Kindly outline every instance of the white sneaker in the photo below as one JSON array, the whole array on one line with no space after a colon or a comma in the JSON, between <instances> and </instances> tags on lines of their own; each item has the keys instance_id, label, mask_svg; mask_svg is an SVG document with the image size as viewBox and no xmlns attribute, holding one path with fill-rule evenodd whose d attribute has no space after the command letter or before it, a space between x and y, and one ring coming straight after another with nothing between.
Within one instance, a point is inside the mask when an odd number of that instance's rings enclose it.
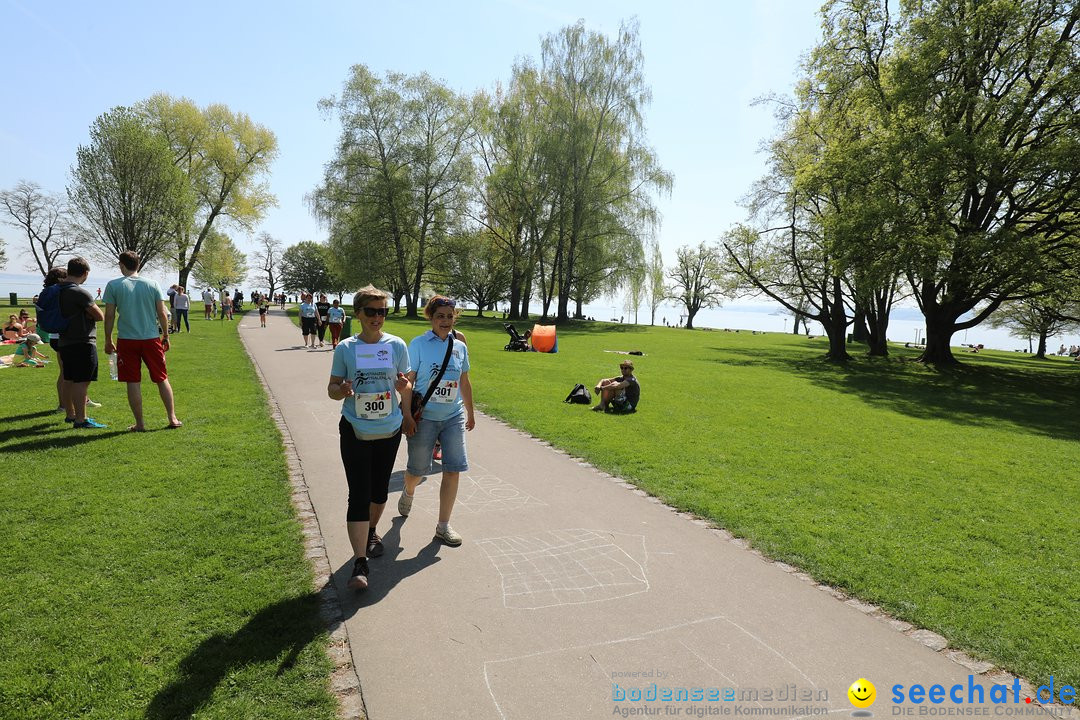
<instances>
[{"instance_id":1,"label":"white sneaker","mask_svg":"<svg viewBox=\"0 0 1080 720\"><path fill-rule=\"evenodd\" d=\"M86 407L88 407L97 408L102 406L101 403L96 402L88 398L87 397L86 403Z\"/></svg>"},{"instance_id":2,"label":"white sneaker","mask_svg":"<svg viewBox=\"0 0 1080 720\"><path fill-rule=\"evenodd\" d=\"M403 490L398 501L398 509L399 515L406 517L409 515L413 502L414 497L409 495Z\"/></svg>"},{"instance_id":3,"label":"white sneaker","mask_svg":"<svg viewBox=\"0 0 1080 720\"><path fill-rule=\"evenodd\" d=\"M462 537L451 527L448 524L444 530L440 531L437 526L435 534L435 538L452 547L456 547L462 545Z\"/></svg>"}]
</instances>

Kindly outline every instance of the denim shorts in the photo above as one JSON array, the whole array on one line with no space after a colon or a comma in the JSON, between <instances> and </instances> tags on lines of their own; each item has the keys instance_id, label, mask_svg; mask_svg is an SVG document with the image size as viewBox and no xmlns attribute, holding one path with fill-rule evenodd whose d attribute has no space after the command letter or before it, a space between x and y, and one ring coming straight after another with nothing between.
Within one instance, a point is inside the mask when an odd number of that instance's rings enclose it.
<instances>
[{"instance_id":1,"label":"denim shorts","mask_svg":"<svg viewBox=\"0 0 1080 720\"><path fill-rule=\"evenodd\" d=\"M421 418L415 434L408 439L408 453L407 472L415 477L431 473L433 451L436 439L442 444L442 467L444 472L463 472L469 470L465 442L465 413L462 412L444 421L437 421Z\"/></svg>"}]
</instances>

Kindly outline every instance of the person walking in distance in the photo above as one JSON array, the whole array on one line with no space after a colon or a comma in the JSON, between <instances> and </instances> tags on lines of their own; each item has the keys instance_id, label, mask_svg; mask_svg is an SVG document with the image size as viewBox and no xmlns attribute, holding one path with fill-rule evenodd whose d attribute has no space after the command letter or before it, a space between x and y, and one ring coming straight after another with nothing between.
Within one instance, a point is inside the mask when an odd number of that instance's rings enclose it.
<instances>
[{"instance_id":1,"label":"person walking in distance","mask_svg":"<svg viewBox=\"0 0 1080 720\"><path fill-rule=\"evenodd\" d=\"M190 305L190 296L187 295L184 286L177 286L177 290L173 300L174 317L173 320L175 332L179 332L182 319L188 333L190 333L190 325L188 320L188 316Z\"/></svg>"},{"instance_id":2,"label":"person walking in distance","mask_svg":"<svg viewBox=\"0 0 1080 720\"><path fill-rule=\"evenodd\" d=\"M339 300L335 299L332 305L327 311L328 325L331 333L332 345L335 349L339 343L345 317L344 309L340 307Z\"/></svg>"},{"instance_id":3,"label":"person walking in distance","mask_svg":"<svg viewBox=\"0 0 1080 720\"><path fill-rule=\"evenodd\" d=\"M329 319L328 312L331 306L325 294L319 294L319 300L315 304L318 316L318 333L319 347L323 347L328 323Z\"/></svg>"},{"instance_id":4,"label":"person walking in distance","mask_svg":"<svg viewBox=\"0 0 1080 720\"><path fill-rule=\"evenodd\" d=\"M165 298L156 282L138 276L140 258L135 252L126 251L119 256L119 268L123 276L110 281L106 286L104 297L106 304L105 318L106 354L117 353L118 367L118 380L127 384L128 399L135 421L129 430L135 432L145 432L141 386L141 366L145 363L152 382L156 384L168 418L167 428L174 429L183 426L175 412L173 391L167 375L165 353L169 348L169 328L165 308ZM113 343L112 334L114 323L117 327L117 344Z\"/></svg>"}]
</instances>

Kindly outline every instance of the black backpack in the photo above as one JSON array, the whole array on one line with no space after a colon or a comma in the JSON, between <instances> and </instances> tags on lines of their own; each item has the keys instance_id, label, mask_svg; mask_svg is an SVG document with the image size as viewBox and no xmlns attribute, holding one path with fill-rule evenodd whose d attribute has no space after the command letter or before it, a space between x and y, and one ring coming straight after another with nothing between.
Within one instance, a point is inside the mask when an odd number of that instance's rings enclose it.
<instances>
[{"instance_id":1,"label":"black backpack","mask_svg":"<svg viewBox=\"0 0 1080 720\"><path fill-rule=\"evenodd\" d=\"M582 384L576 384L563 402L574 404L591 404L592 398L586 386Z\"/></svg>"}]
</instances>

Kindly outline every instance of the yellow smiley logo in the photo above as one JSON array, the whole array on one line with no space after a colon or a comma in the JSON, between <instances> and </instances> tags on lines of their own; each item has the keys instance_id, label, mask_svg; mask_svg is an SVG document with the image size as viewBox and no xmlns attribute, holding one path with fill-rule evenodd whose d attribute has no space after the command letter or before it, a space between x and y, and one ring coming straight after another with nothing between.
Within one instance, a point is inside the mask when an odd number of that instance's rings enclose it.
<instances>
[{"instance_id":1,"label":"yellow smiley logo","mask_svg":"<svg viewBox=\"0 0 1080 720\"><path fill-rule=\"evenodd\" d=\"M860 678L851 685L848 690L848 698L852 705L858 708L866 708L872 705L876 698L876 689L874 685L864 678Z\"/></svg>"}]
</instances>

